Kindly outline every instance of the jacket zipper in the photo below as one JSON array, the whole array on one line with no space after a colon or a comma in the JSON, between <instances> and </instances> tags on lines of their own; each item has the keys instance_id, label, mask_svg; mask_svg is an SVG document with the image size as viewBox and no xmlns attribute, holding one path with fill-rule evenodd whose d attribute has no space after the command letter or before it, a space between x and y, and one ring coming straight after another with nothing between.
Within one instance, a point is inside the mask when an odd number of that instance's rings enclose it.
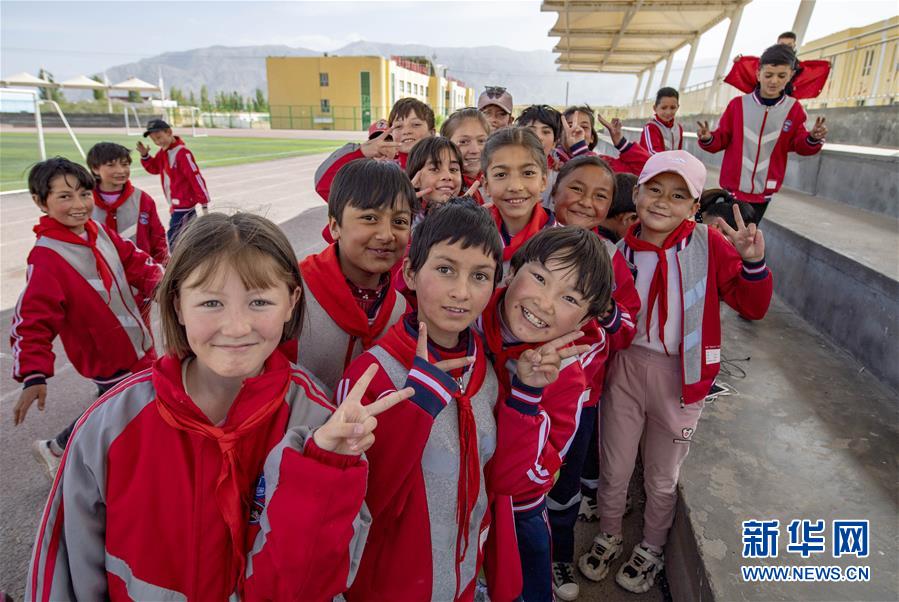
<instances>
[{"instance_id":1,"label":"jacket zipper","mask_svg":"<svg viewBox=\"0 0 899 602\"><path fill-rule=\"evenodd\" d=\"M760 131L758 136L757 149L753 170L751 176L751 194L755 194L754 183L754 179L756 174L758 162L760 154L761 141L764 134L764 129L767 119L768 112L770 107L766 106ZM762 192L764 194L764 186Z\"/></svg>"}]
</instances>

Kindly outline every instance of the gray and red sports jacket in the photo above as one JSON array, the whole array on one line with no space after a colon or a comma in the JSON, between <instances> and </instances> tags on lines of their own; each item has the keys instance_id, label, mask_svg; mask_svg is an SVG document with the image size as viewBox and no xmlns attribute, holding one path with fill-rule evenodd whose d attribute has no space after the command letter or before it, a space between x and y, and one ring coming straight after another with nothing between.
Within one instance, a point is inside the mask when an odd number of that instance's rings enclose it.
<instances>
[{"instance_id":1,"label":"gray and red sports jacket","mask_svg":"<svg viewBox=\"0 0 899 602\"><path fill-rule=\"evenodd\" d=\"M128 180L115 203L107 204L100 193L99 188L93 189L94 203L92 219L105 225L116 232L124 239L131 240L140 249L147 253L158 263L163 265L167 262L169 255L165 230L162 225L154 201L150 195L144 191L136 188Z\"/></svg>"},{"instance_id":2,"label":"gray and red sports jacket","mask_svg":"<svg viewBox=\"0 0 899 602\"><path fill-rule=\"evenodd\" d=\"M225 600L232 596L249 600L328 600L346 589L353 576L369 526L369 515L363 505L368 465L362 458L323 451L315 445L310 433L327 420L333 408L318 383L276 351L268 359L261 375L245 380L222 426L213 426L184 390L181 359L165 355L153 367L122 382L92 405L77 423L64 455L38 530L26 586L25 600Z\"/></svg>"},{"instance_id":3,"label":"gray and red sports jacket","mask_svg":"<svg viewBox=\"0 0 899 602\"><path fill-rule=\"evenodd\" d=\"M141 164L148 173L160 176L161 184L171 212L189 210L198 204L205 207L210 201L210 196L204 179L200 172L193 155L181 138L176 136L173 143L168 147L157 152L156 156L141 157Z\"/></svg>"},{"instance_id":4,"label":"gray and red sports jacket","mask_svg":"<svg viewBox=\"0 0 899 602\"><path fill-rule=\"evenodd\" d=\"M640 144L650 155L665 151L674 150L682 150L683 146L683 126L674 119L667 123L655 114L652 120L645 124L641 133Z\"/></svg>"}]
</instances>

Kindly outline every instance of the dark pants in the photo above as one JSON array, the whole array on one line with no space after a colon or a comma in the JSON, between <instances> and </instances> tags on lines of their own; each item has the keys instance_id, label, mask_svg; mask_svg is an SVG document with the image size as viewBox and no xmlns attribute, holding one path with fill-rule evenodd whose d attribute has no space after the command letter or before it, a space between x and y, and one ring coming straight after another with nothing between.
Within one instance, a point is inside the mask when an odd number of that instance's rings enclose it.
<instances>
[{"instance_id":1,"label":"dark pants","mask_svg":"<svg viewBox=\"0 0 899 602\"><path fill-rule=\"evenodd\" d=\"M573 563L574 545L574 531L581 499L581 478L591 441L595 443L598 438L596 422L597 416L597 406L582 408L577 430L566 455L558 479L547 498L548 516L551 528L552 546L552 561L557 562ZM598 460L596 469L598 473Z\"/></svg>"},{"instance_id":2,"label":"dark pants","mask_svg":"<svg viewBox=\"0 0 899 602\"><path fill-rule=\"evenodd\" d=\"M550 530L546 515L546 505L545 501L532 509L515 513L515 525L522 570L523 584L522 599L526 602L551 602L553 598L552 586L551 541Z\"/></svg>"},{"instance_id":3,"label":"dark pants","mask_svg":"<svg viewBox=\"0 0 899 602\"><path fill-rule=\"evenodd\" d=\"M188 224L190 220L196 217L196 209L191 209L187 211L176 211L171 214L169 226L167 233L167 237L170 254L174 249L174 244L184 227Z\"/></svg>"},{"instance_id":4,"label":"dark pants","mask_svg":"<svg viewBox=\"0 0 899 602\"><path fill-rule=\"evenodd\" d=\"M55 437L55 441L60 449L65 449L66 445L77 422L81 416L80 414L75 420ZM95 383L97 387L97 399L120 382L122 379L109 382L104 382L103 384Z\"/></svg>"},{"instance_id":5,"label":"dark pants","mask_svg":"<svg viewBox=\"0 0 899 602\"><path fill-rule=\"evenodd\" d=\"M599 453L598 449L599 445L598 430L599 424L599 407L596 407L595 424L594 429L596 436L590 437L588 445L581 475L581 496L592 499L595 505L599 476Z\"/></svg>"}]
</instances>

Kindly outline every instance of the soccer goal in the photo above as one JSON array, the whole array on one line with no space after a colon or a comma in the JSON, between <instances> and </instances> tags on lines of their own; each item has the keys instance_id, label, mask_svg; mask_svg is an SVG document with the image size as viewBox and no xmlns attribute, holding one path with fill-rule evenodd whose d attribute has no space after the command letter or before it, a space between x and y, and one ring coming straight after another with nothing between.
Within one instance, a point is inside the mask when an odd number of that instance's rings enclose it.
<instances>
[{"instance_id":1,"label":"soccer goal","mask_svg":"<svg viewBox=\"0 0 899 602\"><path fill-rule=\"evenodd\" d=\"M46 160L47 156L45 139L40 107L46 103L54 108L71 139L82 158L86 158L85 153L60 106L56 101L41 99L38 91L30 90L3 88L0 92L0 110L8 112L18 112L33 113L41 160Z\"/></svg>"},{"instance_id":2,"label":"soccer goal","mask_svg":"<svg viewBox=\"0 0 899 602\"><path fill-rule=\"evenodd\" d=\"M179 115L181 118L182 127L187 127L188 123L191 128L191 134L193 138L202 137L208 137L208 131L203 122L201 113L199 108L194 106L185 106L183 107L178 107Z\"/></svg>"},{"instance_id":3,"label":"soccer goal","mask_svg":"<svg viewBox=\"0 0 899 602\"><path fill-rule=\"evenodd\" d=\"M127 104L123 106L124 118L124 124L127 136L139 136L143 134L143 129L136 109L133 105ZM133 130L130 120L130 116L133 116L133 118L136 130ZM128 114L130 109L130 115Z\"/></svg>"}]
</instances>

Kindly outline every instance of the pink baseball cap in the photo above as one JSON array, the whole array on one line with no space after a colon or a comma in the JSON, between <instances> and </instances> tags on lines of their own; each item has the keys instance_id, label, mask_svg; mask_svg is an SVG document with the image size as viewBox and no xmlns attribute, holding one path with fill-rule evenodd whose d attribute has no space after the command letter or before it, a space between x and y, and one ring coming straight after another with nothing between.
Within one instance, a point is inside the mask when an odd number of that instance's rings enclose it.
<instances>
[{"instance_id":1,"label":"pink baseball cap","mask_svg":"<svg viewBox=\"0 0 899 602\"><path fill-rule=\"evenodd\" d=\"M653 155L647 160L639 177L637 183L641 184L661 173L670 172L680 175L684 180L693 198L698 199L701 195L705 184L707 171L702 162L687 151L678 150L660 152Z\"/></svg>"},{"instance_id":2,"label":"pink baseball cap","mask_svg":"<svg viewBox=\"0 0 899 602\"><path fill-rule=\"evenodd\" d=\"M511 95L506 88L499 86L487 86L479 97L477 105L478 110L482 110L489 105L495 105L501 108L511 115L513 111L513 100Z\"/></svg>"},{"instance_id":3,"label":"pink baseball cap","mask_svg":"<svg viewBox=\"0 0 899 602\"><path fill-rule=\"evenodd\" d=\"M381 119L372 123L368 129L369 139L376 137L389 129L388 121Z\"/></svg>"}]
</instances>

